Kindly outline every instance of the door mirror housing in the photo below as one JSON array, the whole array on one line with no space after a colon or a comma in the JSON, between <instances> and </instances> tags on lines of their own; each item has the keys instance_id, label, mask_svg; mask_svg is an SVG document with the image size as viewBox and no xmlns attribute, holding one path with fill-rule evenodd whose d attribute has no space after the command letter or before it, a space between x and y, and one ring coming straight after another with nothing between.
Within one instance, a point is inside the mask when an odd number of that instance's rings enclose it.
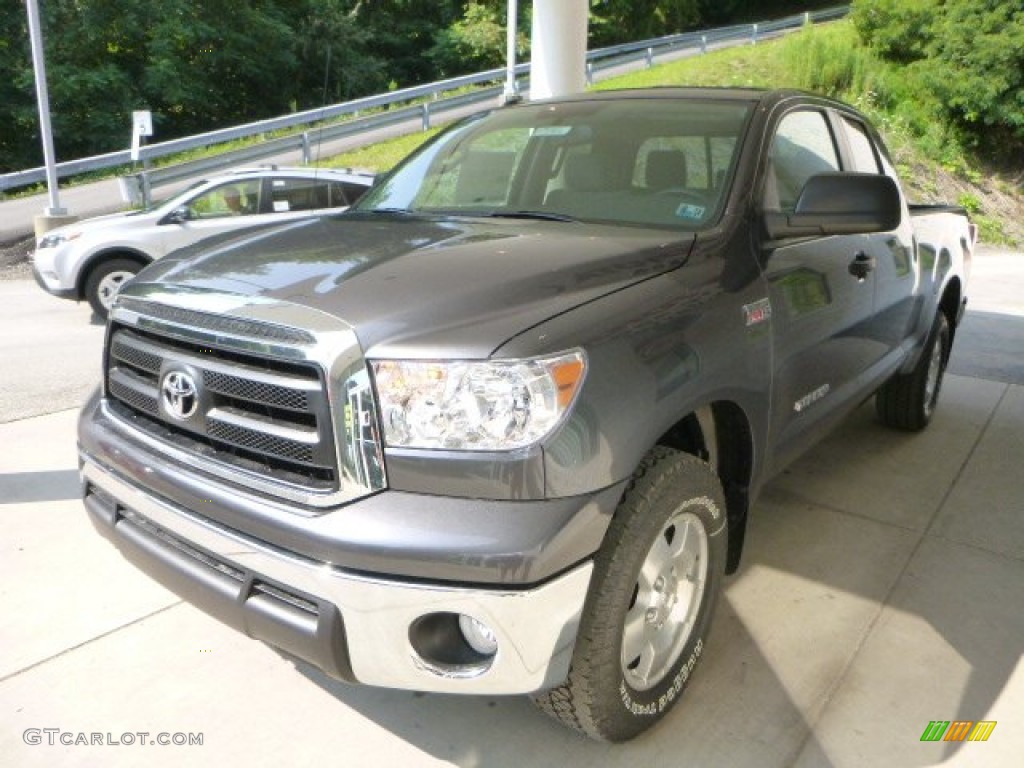
<instances>
[{"instance_id":1,"label":"door mirror housing","mask_svg":"<svg viewBox=\"0 0 1024 768\"><path fill-rule=\"evenodd\" d=\"M902 203L899 190L894 180L886 175L859 173L824 173L810 177L799 195L793 212L769 212L765 214L765 229L770 239L870 233L890 231L898 227L902 217Z\"/></svg>"},{"instance_id":2,"label":"door mirror housing","mask_svg":"<svg viewBox=\"0 0 1024 768\"><path fill-rule=\"evenodd\" d=\"M190 208L185 204L174 209L163 219L161 223L168 224L182 224L192 219L193 214Z\"/></svg>"}]
</instances>

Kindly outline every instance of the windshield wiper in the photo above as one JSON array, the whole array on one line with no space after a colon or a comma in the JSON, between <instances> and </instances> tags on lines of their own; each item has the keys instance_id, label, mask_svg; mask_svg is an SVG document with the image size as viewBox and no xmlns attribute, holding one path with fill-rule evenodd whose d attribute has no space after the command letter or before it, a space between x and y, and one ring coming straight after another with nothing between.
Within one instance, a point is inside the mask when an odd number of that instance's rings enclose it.
<instances>
[{"instance_id":1,"label":"windshield wiper","mask_svg":"<svg viewBox=\"0 0 1024 768\"><path fill-rule=\"evenodd\" d=\"M478 214L484 216L494 218L527 219L575 223L579 220L567 215L554 212L531 210L511 210L509 211L494 211Z\"/></svg>"}]
</instances>

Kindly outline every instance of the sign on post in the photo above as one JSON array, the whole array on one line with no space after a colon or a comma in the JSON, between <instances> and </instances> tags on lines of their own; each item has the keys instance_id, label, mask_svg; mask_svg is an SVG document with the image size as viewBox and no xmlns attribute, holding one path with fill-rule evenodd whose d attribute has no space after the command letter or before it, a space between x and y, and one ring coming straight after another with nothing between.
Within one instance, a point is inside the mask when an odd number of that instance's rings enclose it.
<instances>
[{"instance_id":1,"label":"sign on post","mask_svg":"<svg viewBox=\"0 0 1024 768\"><path fill-rule=\"evenodd\" d=\"M140 148L142 144L142 138L153 136L152 116L150 110L141 110L132 112L132 133L131 158L133 162L137 162L139 159Z\"/></svg>"}]
</instances>

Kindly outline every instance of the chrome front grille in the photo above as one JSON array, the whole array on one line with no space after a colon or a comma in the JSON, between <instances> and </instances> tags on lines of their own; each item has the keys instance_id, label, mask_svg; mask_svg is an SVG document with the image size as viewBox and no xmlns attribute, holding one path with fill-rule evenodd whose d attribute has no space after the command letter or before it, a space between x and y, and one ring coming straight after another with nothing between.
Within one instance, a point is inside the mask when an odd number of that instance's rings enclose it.
<instances>
[{"instance_id":1,"label":"chrome front grille","mask_svg":"<svg viewBox=\"0 0 1024 768\"><path fill-rule=\"evenodd\" d=\"M353 333L339 321L286 304L266 307L277 318L284 312L322 327L308 330L137 299L124 299L114 309L108 335L105 380L106 409L117 421L182 463L239 484L317 507L348 501L385 487L385 477L377 417L366 366Z\"/></svg>"},{"instance_id":2,"label":"chrome front grille","mask_svg":"<svg viewBox=\"0 0 1024 768\"><path fill-rule=\"evenodd\" d=\"M319 371L315 367L273 362L206 347L199 347L126 328L118 328L112 332L107 372L108 394L134 415L137 426L155 435L164 436L167 431L177 432L212 449L212 456L230 465L262 463L264 475L307 476L310 487L337 487L336 455L327 400ZM174 370L188 375L195 385L198 405L190 419L175 415L161 389L165 377Z\"/></svg>"}]
</instances>

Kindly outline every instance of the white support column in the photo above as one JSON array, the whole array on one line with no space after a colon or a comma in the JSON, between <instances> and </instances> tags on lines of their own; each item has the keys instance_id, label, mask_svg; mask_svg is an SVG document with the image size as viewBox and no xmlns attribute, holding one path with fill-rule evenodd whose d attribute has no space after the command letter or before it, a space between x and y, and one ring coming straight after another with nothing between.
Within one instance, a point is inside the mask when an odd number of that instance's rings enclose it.
<instances>
[{"instance_id":1,"label":"white support column","mask_svg":"<svg viewBox=\"0 0 1024 768\"><path fill-rule=\"evenodd\" d=\"M506 103L510 103L518 99L518 93L515 72L517 54L516 49L516 42L518 22L518 0L508 0L506 32L506 81L503 98Z\"/></svg>"},{"instance_id":2,"label":"white support column","mask_svg":"<svg viewBox=\"0 0 1024 768\"><path fill-rule=\"evenodd\" d=\"M587 25L589 10L588 0L534 0L532 27L532 56L530 80L530 99L555 97L584 91L586 86Z\"/></svg>"}]
</instances>

